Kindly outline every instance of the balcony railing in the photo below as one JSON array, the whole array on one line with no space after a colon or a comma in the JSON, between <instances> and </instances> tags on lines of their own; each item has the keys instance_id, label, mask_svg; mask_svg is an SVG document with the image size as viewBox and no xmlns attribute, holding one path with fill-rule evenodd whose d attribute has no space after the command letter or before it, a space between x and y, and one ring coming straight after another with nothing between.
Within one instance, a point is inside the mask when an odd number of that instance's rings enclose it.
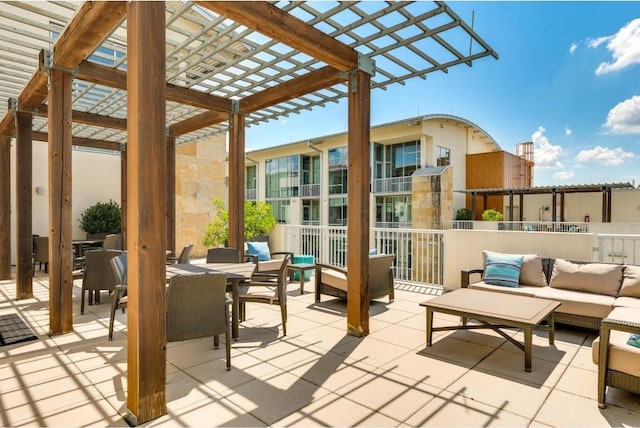
<instances>
[{"instance_id":1,"label":"balcony railing","mask_svg":"<svg viewBox=\"0 0 640 428\"><path fill-rule=\"evenodd\" d=\"M590 223L584 222L554 222L510 221L479 221L456 220L443 223L445 229L464 229L487 230L500 230L517 231L540 232L555 232L578 233L589 233Z\"/></svg>"},{"instance_id":2,"label":"balcony railing","mask_svg":"<svg viewBox=\"0 0 640 428\"><path fill-rule=\"evenodd\" d=\"M597 245L598 261L605 262L631 264L636 265L640 263L640 235L634 234L598 234L597 237L598 247Z\"/></svg>"},{"instance_id":3,"label":"balcony railing","mask_svg":"<svg viewBox=\"0 0 640 428\"><path fill-rule=\"evenodd\" d=\"M410 175L405 177L397 177L378 179L373 179L373 193L406 193L411 192L412 188Z\"/></svg>"},{"instance_id":4,"label":"balcony railing","mask_svg":"<svg viewBox=\"0 0 640 428\"><path fill-rule=\"evenodd\" d=\"M413 283L439 285L443 286L443 238L444 232L440 230L433 230L372 228L370 232L370 249L376 248L378 254L395 254L396 258L393 266L394 278L405 283ZM297 254L304 254L313 255L316 261L341 267L346 267L347 245L347 228L338 226L315 226L285 225L285 233L286 251L291 251Z\"/></svg>"},{"instance_id":5,"label":"balcony railing","mask_svg":"<svg viewBox=\"0 0 640 428\"><path fill-rule=\"evenodd\" d=\"M320 196L320 184L305 184L300 186L300 196L303 197L316 197Z\"/></svg>"},{"instance_id":6,"label":"balcony railing","mask_svg":"<svg viewBox=\"0 0 640 428\"><path fill-rule=\"evenodd\" d=\"M256 189L245 189L245 200L256 200Z\"/></svg>"}]
</instances>

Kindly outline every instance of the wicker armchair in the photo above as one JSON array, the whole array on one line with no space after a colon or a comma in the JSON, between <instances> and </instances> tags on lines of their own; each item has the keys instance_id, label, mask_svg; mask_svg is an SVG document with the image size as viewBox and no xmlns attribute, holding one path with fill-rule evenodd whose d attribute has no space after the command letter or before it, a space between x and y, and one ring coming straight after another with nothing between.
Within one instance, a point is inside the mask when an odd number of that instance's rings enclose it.
<instances>
[{"instance_id":1,"label":"wicker armchair","mask_svg":"<svg viewBox=\"0 0 640 428\"><path fill-rule=\"evenodd\" d=\"M168 342L188 340L203 337L214 336L214 349L219 348L219 334L225 334L226 357L226 368L230 371L230 355L231 337L229 315L229 306L232 300L227 298L226 293L227 280L225 274L219 273L209 273L205 274L179 275L171 278L166 292L166 333Z\"/></svg>"},{"instance_id":2,"label":"wicker armchair","mask_svg":"<svg viewBox=\"0 0 640 428\"><path fill-rule=\"evenodd\" d=\"M124 314L128 302L127 293L127 255L126 252L111 259L110 264L117 281L113 297L111 309L108 336L110 342L113 338L113 331L116 311L120 308Z\"/></svg>"},{"instance_id":3,"label":"wicker armchair","mask_svg":"<svg viewBox=\"0 0 640 428\"><path fill-rule=\"evenodd\" d=\"M84 314L84 310L85 292L89 291L89 303L92 304L92 293L96 291L96 303L99 303L99 290L114 291L117 283L118 283L110 265L110 260L123 252L117 250L94 250L85 252L86 263L83 274L83 278L81 292L81 314Z\"/></svg>"},{"instance_id":4,"label":"wicker armchair","mask_svg":"<svg viewBox=\"0 0 640 428\"><path fill-rule=\"evenodd\" d=\"M394 281L392 267L393 262L395 258L394 254L369 255L369 299L375 299L389 295L389 302L394 301ZM315 301L319 303L321 294L329 295L345 299L347 298L347 270L330 265L322 264L316 264L315 283Z\"/></svg>"},{"instance_id":5,"label":"wicker armchair","mask_svg":"<svg viewBox=\"0 0 640 428\"><path fill-rule=\"evenodd\" d=\"M33 271L32 275L36 274L35 273L35 267L38 262L41 269L44 263L44 269L46 274L48 271L49 256L48 241L48 237L37 236L33 238L34 247L33 264Z\"/></svg>"},{"instance_id":6,"label":"wicker armchair","mask_svg":"<svg viewBox=\"0 0 640 428\"><path fill-rule=\"evenodd\" d=\"M193 242L183 247L179 257L171 256L167 256L167 264L172 264L176 263L183 264L190 264L190 255L194 246Z\"/></svg>"},{"instance_id":7,"label":"wicker armchair","mask_svg":"<svg viewBox=\"0 0 640 428\"><path fill-rule=\"evenodd\" d=\"M287 291L286 289L288 281L287 274L287 266L291 260L289 254L285 253L278 270L276 274L272 275L268 273L255 273L251 280L240 285L239 299L240 307L240 316L243 321L246 315L246 302L273 304L280 306L282 323L283 335L286 336L287 306Z\"/></svg>"},{"instance_id":8,"label":"wicker armchair","mask_svg":"<svg viewBox=\"0 0 640 428\"><path fill-rule=\"evenodd\" d=\"M598 366L598 404L600 408L606 408L606 393L607 387L616 387L636 393L640 393L640 348L632 346L626 343L631 333L640 333L640 308L617 307L601 322L600 337L593 342L592 349L592 359Z\"/></svg>"}]
</instances>

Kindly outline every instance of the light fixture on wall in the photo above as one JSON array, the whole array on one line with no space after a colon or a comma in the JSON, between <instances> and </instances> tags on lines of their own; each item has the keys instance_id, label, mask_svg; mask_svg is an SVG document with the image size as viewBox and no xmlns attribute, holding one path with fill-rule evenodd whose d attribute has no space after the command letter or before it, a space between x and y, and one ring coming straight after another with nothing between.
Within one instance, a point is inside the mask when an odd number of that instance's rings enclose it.
<instances>
[{"instance_id":1,"label":"light fixture on wall","mask_svg":"<svg viewBox=\"0 0 640 428\"><path fill-rule=\"evenodd\" d=\"M43 195L44 193L44 187L40 186L39 186L35 188L35 193L38 195Z\"/></svg>"}]
</instances>

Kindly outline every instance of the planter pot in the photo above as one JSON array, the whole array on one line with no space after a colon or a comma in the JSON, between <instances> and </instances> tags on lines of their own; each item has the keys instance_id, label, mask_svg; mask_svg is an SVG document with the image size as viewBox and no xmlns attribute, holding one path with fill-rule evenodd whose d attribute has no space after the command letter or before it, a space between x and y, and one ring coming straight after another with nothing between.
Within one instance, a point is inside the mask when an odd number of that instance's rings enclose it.
<instances>
[{"instance_id":1,"label":"planter pot","mask_svg":"<svg viewBox=\"0 0 640 428\"><path fill-rule=\"evenodd\" d=\"M108 233L92 233L94 234L87 233L87 239L90 240L97 240L101 239L104 240L107 234Z\"/></svg>"}]
</instances>

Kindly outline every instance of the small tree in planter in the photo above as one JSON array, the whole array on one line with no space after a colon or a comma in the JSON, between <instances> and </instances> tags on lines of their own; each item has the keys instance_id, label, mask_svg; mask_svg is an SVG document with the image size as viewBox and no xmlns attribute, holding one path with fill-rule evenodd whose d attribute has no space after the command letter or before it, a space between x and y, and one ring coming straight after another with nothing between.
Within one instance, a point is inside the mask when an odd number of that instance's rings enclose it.
<instances>
[{"instance_id":1,"label":"small tree in planter","mask_svg":"<svg viewBox=\"0 0 640 428\"><path fill-rule=\"evenodd\" d=\"M81 215L79 219L79 227L87 233L87 238L103 238L108 234L116 234L121 232L121 212L120 207L117 202L110 200L107 202L99 202L86 209Z\"/></svg>"},{"instance_id":2,"label":"small tree in planter","mask_svg":"<svg viewBox=\"0 0 640 428\"><path fill-rule=\"evenodd\" d=\"M455 219L454 228L461 229L472 229L474 225L470 222L466 222L472 220L472 212L466 208L462 208L457 210Z\"/></svg>"},{"instance_id":3,"label":"small tree in planter","mask_svg":"<svg viewBox=\"0 0 640 428\"><path fill-rule=\"evenodd\" d=\"M246 240L252 240L261 235L267 235L275 226L276 220L271 205L263 201L256 202L246 201L244 207L244 228ZM212 215L213 221L206 225L206 231L202 242L204 247L214 247L226 244L228 240L229 218L229 212L224 206L223 198L216 198L212 201L213 209Z\"/></svg>"},{"instance_id":4,"label":"small tree in planter","mask_svg":"<svg viewBox=\"0 0 640 428\"><path fill-rule=\"evenodd\" d=\"M483 212L482 217L484 221L502 221L504 218L503 214L498 211L494 209L488 209Z\"/></svg>"}]
</instances>

